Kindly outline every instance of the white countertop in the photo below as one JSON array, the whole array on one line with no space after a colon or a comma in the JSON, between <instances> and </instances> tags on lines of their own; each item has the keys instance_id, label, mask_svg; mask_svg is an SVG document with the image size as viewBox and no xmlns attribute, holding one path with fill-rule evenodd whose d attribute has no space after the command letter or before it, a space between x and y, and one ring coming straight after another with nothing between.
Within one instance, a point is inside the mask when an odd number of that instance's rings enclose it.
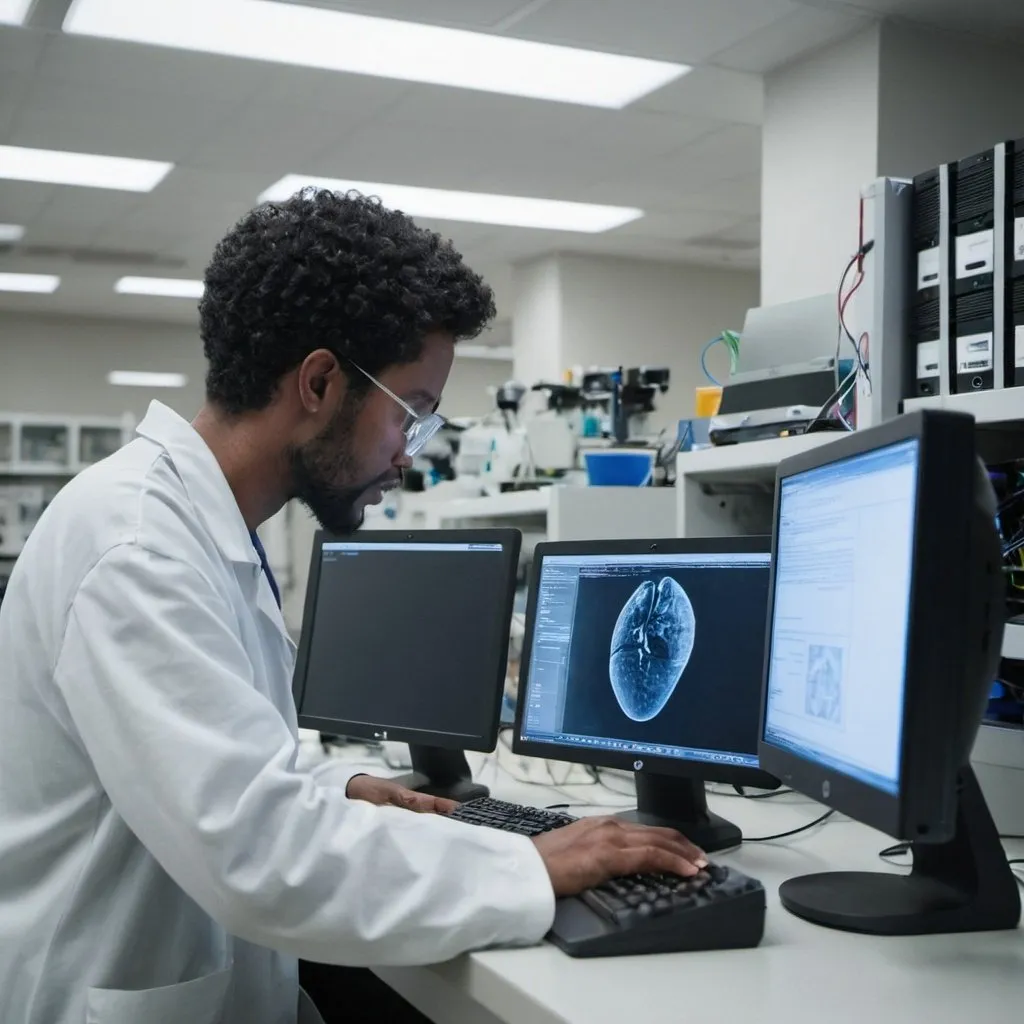
<instances>
[{"instance_id":1,"label":"white countertop","mask_svg":"<svg viewBox=\"0 0 1024 1024\"><path fill-rule=\"evenodd\" d=\"M758 949L575 961L548 944L529 949L480 952L434 967L379 970L381 976L438 1022L536 1024L679 1024L690 1021L713 1024L921 1024L1020 1024L1024 1019L1024 931L888 939L840 932L801 921L780 907L776 889L786 878L809 872L837 869L899 871L877 857L891 839L840 816L810 832L774 843L753 844L713 857L763 881L769 896L765 938ZM575 801L605 802L604 811L629 805L629 799L596 786L574 783L582 777L579 767L552 765L555 781L571 780L555 790L545 763L519 758L502 748L499 757L469 756L478 777L499 798L541 806ZM712 808L740 825L748 836L778 833L812 820L822 812L818 804L795 795L756 801L711 794ZM1024 857L1024 842L1007 842L1008 854ZM629 789L628 778L607 776L614 789Z\"/></svg>"}]
</instances>

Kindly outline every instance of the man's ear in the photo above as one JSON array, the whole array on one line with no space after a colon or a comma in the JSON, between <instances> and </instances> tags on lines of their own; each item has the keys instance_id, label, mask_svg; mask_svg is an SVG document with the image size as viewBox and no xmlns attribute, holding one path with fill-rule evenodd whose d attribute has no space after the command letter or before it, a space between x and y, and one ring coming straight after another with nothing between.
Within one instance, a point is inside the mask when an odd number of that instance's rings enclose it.
<instances>
[{"instance_id":1,"label":"man's ear","mask_svg":"<svg viewBox=\"0 0 1024 1024\"><path fill-rule=\"evenodd\" d=\"M308 355L303 361L298 370L298 384L300 399L306 411L314 415L322 411L324 406L336 407L344 396L346 381L336 357L326 349L318 349Z\"/></svg>"}]
</instances>

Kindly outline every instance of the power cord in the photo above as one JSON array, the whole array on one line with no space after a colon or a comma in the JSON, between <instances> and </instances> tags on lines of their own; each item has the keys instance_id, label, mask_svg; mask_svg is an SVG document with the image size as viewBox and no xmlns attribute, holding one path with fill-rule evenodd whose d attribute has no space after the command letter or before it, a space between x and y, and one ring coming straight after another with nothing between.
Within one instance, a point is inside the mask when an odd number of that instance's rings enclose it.
<instances>
[{"instance_id":1,"label":"power cord","mask_svg":"<svg viewBox=\"0 0 1024 1024\"><path fill-rule=\"evenodd\" d=\"M749 843L768 842L791 837L808 831L824 823L833 816L836 812L830 809L819 817L808 823L799 827L780 833L772 835L759 837L743 837L743 843Z\"/></svg>"}]
</instances>

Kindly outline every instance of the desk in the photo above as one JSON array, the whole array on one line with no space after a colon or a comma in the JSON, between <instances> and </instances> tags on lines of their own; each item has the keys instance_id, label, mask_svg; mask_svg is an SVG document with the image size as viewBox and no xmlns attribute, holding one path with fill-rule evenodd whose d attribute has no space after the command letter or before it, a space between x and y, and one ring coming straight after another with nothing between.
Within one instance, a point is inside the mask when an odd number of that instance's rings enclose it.
<instances>
[{"instance_id":1,"label":"desk","mask_svg":"<svg viewBox=\"0 0 1024 1024\"><path fill-rule=\"evenodd\" d=\"M477 953L437 967L378 969L379 976L439 1024L684 1024L918 1024L1020 1024L1024 1019L1024 935L1023 931L905 938L883 938L843 933L805 923L784 911L777 898L778 884L795 874L834 869L888 870L877 854L891 839L839 816L809 833L775 843L751 845L714 857L762 880L769 895L766 936L758 949L646 957L573 960L551 946ZM813 820L820 812L818 804L794 795L761 802L711 795L713 809L739 824L748 836L774 834ZM625 804L625 800L572 782L556 791L514 781L495 759L471 757L478 776L498 798L539 805L565 802L568 797ZM519 760L506 751L500 760L518 774ZM1012 856L1024 856L1024 842L1006 844ZM553 772L560 781L570 766L558 766ZM534 763L529 774L547 777ZM625 788L626 779L611 784Z\"/></svg>"}]
</instances>

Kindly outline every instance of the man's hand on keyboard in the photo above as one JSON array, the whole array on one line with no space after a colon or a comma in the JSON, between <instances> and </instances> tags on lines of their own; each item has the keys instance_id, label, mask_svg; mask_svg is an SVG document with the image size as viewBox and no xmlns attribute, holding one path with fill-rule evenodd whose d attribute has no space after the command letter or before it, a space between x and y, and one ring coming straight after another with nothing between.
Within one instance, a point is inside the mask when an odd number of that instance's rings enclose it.
<instances>
[{"instance_id":1,"label":"man's hand on keyboard","mask_svg":"<svg viewBox=\"0 0 1024 1024\"><path fill-rule=\"evenodd\" d=\"M457 805L454 801L415 792L401 786L390 780L376 778L368 775L359 775L352 778L348 784L346 794L351 800L360 800L382 806L390 805L422 813L449 814Z\"/></svg>"},{"instance_id":2,"label":"man's hand on keyboard","mask_svg":"<svg viewBox=\"0 0 1024 1024\"><path fill-rule=\"evenodd\" d=\"M614 877L648 872L669 873L688 877L696 874L708 864L705 854L675 830L650 827L629 823L613 818L586 818L532 839L545 862L556 896L571 896L605 882Z\"/></svg>"}]
</instances>

